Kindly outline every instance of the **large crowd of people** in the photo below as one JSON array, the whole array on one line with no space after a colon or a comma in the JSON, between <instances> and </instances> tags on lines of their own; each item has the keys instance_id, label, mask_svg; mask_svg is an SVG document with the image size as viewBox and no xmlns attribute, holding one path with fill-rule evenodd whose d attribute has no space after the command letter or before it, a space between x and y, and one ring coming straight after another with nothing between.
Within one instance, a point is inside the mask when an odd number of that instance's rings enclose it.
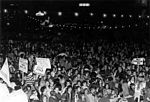
<instances>
[{"instance_id":1,"label":"large crowd of people","mask_svg":"<svg viewBox=\"0 0 150 102\"><path fill-rule=\"evenodd\" d=\"M142 43L136 43L132 41L109 41L105 40L89 41L68 41L64 42L36 41L20 41L10 40L8 41L2 41L0 45L1 50L1 55L5 55L8 59L10 74L10 79L11 83L14 83L14 89L7 86L10 94L14 90L22 89L28 98L28 102L124 102L122 101L129 102L150 102L150 68L145 63L142 65L135 65L131 63L133 58L138 58L142 57L144 58L148 57L149 47ZM33 70L36 63L36 57L49 58L51 65L51 69L47 69L44 76L39 75L35 74ZM29 63L28 68L28 73L22 73L19 69L18 65L20 57L28 60ZM0 83L4 83L2 78ZM60 56L59 55L60 53L64 53Z\"/></svg>"}]
</instances>

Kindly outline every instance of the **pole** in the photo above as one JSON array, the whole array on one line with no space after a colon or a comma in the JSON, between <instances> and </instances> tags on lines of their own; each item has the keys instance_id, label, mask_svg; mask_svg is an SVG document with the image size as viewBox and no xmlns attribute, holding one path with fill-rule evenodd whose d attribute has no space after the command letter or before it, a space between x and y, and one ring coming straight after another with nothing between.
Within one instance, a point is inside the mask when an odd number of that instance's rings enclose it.
<instances>
[{"instance_id":1,"label":"pole","mask_svg":"<svg viewBox=\"0 0 150 102\"><path fill-rule=\"evenodd\" d=\"M22 86L24 83L24 72L22 72Z\"/></svg>"}]
</instances>

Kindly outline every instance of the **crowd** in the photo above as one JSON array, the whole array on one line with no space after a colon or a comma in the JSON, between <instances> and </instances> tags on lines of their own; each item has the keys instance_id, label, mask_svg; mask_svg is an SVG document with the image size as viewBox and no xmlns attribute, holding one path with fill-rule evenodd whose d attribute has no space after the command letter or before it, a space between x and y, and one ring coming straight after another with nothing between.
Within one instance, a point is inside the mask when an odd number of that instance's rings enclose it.
<instances>
[{"instance_id":1,"label":"crowd","mask_svg":"<svg viewBox=\"0 0 150 102\"><path fill-rule=\"evenodd\" d=\"M27 96L29 102L124 102L122 101L129 102L150 102L150 68L145 63L142 65L133 65L131 62L133 58L144 57L145 59L148 55L149 47L145 44L126 41L116 41L114 42L105 40L91 41L80 41L76 42L70 41L63 42L33 41L18 41L10 40L8 41L2 41L0 45L2 55L5 54L8 58L10 74L10 81L15 84L15 89L21 88ZM39 75L35 74L33 70L36 63L36 57L49 58L51 63L51 69L47 69L44 76ZM24 73L24 76L18 68L19 58L28 59L29 63L29 68L28 73ZM13 90L9 87L8 87L10 94ZM61 52L64 55L58 56Z\"/></svg>"}]
</instances>

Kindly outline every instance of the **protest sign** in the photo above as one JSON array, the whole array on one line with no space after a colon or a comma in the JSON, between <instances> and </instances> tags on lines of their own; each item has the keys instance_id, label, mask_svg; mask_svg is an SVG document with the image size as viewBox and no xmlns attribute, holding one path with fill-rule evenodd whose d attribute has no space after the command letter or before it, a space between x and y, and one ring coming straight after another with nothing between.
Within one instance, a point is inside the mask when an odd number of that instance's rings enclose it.
<instances>
[{"instance_id":1,"label":"protest sign","mask_svg":"<svg viewBox=\"0 0 150 102\"><path fill-rule=\"evenodd\" d=\"M26 59L20 58L19 61L19 70L21 70L23 72L27 73L28 71L28 60Z\"/></svg>"},{"instance_id":2,"label":"protest sign","mask_svg":"<svg viewBox=\"0 0 150 102\"><path fill-rule=\"evenodd\" d=\"M134 58L131 63L135 65L143 65L145 60L145 58Z\"/></svg>"},{"instance_id":3,"label":"protest sign","mask_svg":"<svg viewBox=\"0 0 150 102\"><path fill-rule=\"evenodd\" d=\"M44 75L46 70L47 69L51 69L51 66L49 58L36 58L37 65L35 65L34 70L35 73L37 74Z\"/></svg>"}]
</instances>

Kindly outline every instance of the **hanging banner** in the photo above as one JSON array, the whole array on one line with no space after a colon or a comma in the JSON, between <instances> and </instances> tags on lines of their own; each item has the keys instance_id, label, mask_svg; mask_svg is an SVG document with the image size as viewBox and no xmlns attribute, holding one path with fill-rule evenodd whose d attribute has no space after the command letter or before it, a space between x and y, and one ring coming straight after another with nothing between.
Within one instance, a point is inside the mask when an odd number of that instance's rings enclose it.
<instances>
[{"instance_id":1,"label":"hanging banner","mask_svg":"<svg viewBox=\"0 0 150 102\"><path fill-rule=\"evenodd\" d=\"M34 66L34 73L42 75L46 74L45 73L46 69L51 69L50 59L48 58L36 58L37 65Z\"/></svg>"},{"instance_id":2,"label":"hanging banner","mask_svg":"<svg viewBox=\"0 0 150 102\"><path fill-rule=\"evenodd\" d=\"M26 59L20 58L19 61L19 70L23 72L28 73L28 60Z\"/></svg>"},{"instance_id":3,"label":"hanging banner","mask_svg":"<svg viewBox=\"0 0 150 102\"><path fill-rule=\"evenodd\" d=\"M131 63L135 65L143 65L145 60L145 58L134 58Z\"/></svg>"}]
</instances>

